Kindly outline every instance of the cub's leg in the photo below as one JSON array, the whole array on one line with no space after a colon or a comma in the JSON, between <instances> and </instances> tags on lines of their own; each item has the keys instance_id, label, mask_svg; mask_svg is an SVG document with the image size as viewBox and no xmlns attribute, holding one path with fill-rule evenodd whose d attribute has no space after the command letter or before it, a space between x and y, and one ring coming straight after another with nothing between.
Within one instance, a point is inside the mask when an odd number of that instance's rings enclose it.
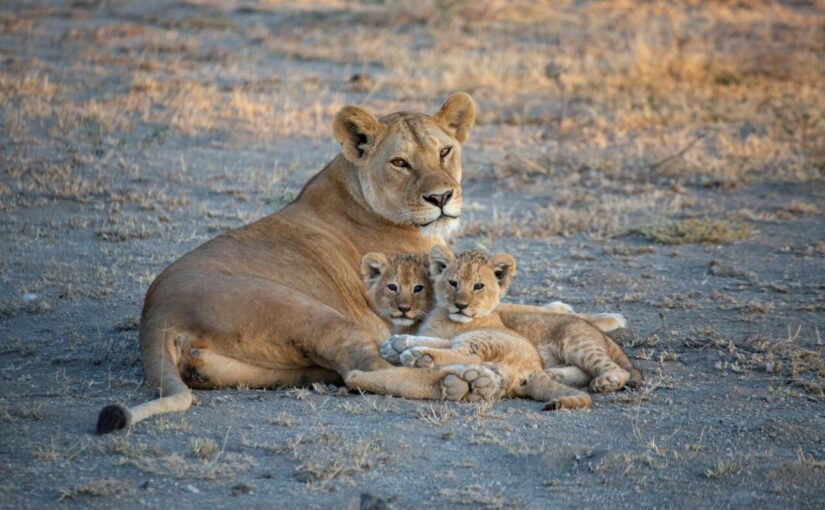
<instances>
[{"instance_id":1,"label":"cub's leg","mask_svg":"<svg viewBox=\"0 0 825 510\"><path fill-rule=\"evenodd\" d=\"M384 359L393 363L399 363L401 353L414 346L425 346L437 348L449 348L451 345L451 341L446 339L414 335L393 335L380 346L379 350L381 355Z\"/></svg>"},{"instance_id":2,"label":"cub's leg","mask_svg":"<svg viewBox=\"0 0 825 510\"><path fill-rule=\"evenodd\" d=\"M425 368L396 367L365 372L356 369L348 373L345 382L348 387L358 390L413 399L441 399L457 401L466 401L495 400L502 397L506 382L492 363L482 365L455 365Z\"/></svg>"},{"instance_id":3,"label":"cub's leg","mask_svg":"<svg viewBox=\"0 0 825 510\"><path fill-rule=\"evenodd\" d=\"M546 368L545 371L551 378L564 385L576 387L586 386L591 382L592 378L590 374L578 367L574 366L565 366L563 367L558 367Z\"/></svg>"},{"instance_id":4,"label":"cub's leg","mask_svg":"<svg viewBox=\"0 0 825 510\"><path fill-rule=\"evenodd\" d=\"M548 402L544 409L549 410L565 409L592 408L592 399L587 393L567 386L558 382L542 370L537 370L519 379L516 389L518 396L528 397L538 401Z\"/></svg>"},{"instance_id":5,"label":"cub's leg","mask_svg":"<svg viewBox=\"0 0 825 510\"><path fill-rule=\"evenodd\" d=\"M423 346L415 346L403 352L400 357L401 364L408 367L426 367L455 364L478 364L484 361L480 356L468 352L460 347L455 349L439 348L435 348Z\"/></svg>"},{"instance_id":6,"label":"cub's leg","mask_svg":"<svg viewBox=\"0 0 825 510\"><path fill-rule=\"evenodd\" d=\"M607 313L593 314L575 313L570 305L556 301L542 307L507 303L501 303L496 310L500 315L503 321L508 328L516 330L524 336L531 337L527 332L535 325L540 326L542 315L566 315L580 318L592 323L603 332L608 332L627 327L627 321L622 313Z\"/></svg>"},{"instance_id":7,"label":"cub's leg","mask_svg":"<svg viewBox=\"0 0 825 510\"><path fill-rule=\"evenodd\" d=\"M602 337L582 331L578 331L565 337L561 343L560 354L567 363L578 366L593 376L589 384L592 391L600 393L620 390L630 378L630 373L615 362L611 358L603 342Z\"/></svg>"}]
</instances>

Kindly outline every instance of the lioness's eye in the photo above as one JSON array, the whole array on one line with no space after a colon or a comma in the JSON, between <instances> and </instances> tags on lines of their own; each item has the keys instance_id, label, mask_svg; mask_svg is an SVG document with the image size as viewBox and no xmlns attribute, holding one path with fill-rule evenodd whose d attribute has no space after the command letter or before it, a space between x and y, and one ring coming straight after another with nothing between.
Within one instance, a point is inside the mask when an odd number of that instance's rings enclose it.
<instances>
[{"instance_id":1,"label":"lioness's eye","mask_svg":"<svg viewBox=\"0 0 825 510\"><path fill-rule=\"evenodd\" d=\"M409 163L405 160L402 158L395 158L390 161L393 166L400 168L409 168Z\"/></svg>"},{"instance_id":2,"label":"lioness's eye","mask_svg":"<svg viewBox=\"0 0 825 510\"><path fill-rule=\"evenodd\" d=\"M450 153L452 149L452 147L444 147L440 152L440 156L442 159L447 157Z\"/></svg>"},{"instance_id":3,"label":"lioness's eye","mask_svg":"<svg viewBox=\"0 0 825 510\"><path fill-rule=\"evenodd\" d=\"M484 284L482 283L476 283L473 288L475 289L473 290L480 290L484 288Z\"/></svg>"},{"instance_id":4,"label":"lioness's eye","mask_svg":"<svg viewBox=\"0 0 825 510\"><path fill-rule=\"evenodd\" d=\"M388 284L387 287L390 291L395 292L397 292L398 288L397 285L393 284Z\"/></svg>"},{"instance_id":5,"label":"lioness's eye","mask_svg":"<svg viewBox=\"0 0 825 510\"><path fill-rule=\"evenodd\" d=\"M414 293L417 294L421 293L424 289L425 288L421 285L416 285L413 290Z\"/></svg>"},{"instance_id":6,"label":"lioness's eye","mask_svg":"<svg viewBox=\"0 0 825 510\"><path fill-rule=\"evenodd\" d=\"M457 288L457 281L453 280L449 280L448 282L451 287L456 288Z\"/></svg>"}]
</instances>

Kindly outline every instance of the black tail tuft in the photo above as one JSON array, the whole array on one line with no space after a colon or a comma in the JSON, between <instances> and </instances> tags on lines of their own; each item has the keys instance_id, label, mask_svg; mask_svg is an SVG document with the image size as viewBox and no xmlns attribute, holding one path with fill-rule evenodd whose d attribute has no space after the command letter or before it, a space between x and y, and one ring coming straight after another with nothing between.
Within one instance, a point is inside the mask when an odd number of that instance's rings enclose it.
<instances>
[{"instance_id":1,"label":"black tail tuft","mask_svg":"<svg viewBox=\"0 0 825 510\"><path fill-rule=\"evenodd\" d=\"M128 413L127 409L119 405L108 405L102 409L99 415L96 431L96 435L101 435L125 428L128 424Z\"/></svg>"}]
</instances>

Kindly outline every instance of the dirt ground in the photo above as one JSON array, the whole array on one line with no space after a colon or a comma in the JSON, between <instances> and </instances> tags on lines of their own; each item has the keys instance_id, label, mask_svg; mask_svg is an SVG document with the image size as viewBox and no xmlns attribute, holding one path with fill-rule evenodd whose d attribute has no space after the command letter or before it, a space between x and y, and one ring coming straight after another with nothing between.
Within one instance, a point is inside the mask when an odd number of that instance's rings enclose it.
<instances>
[{"instance_id":1,"label":"dirt ground","mask_svg":"<svg viewBox=\"0 0 825 510\"><path fill-rule=\"evenodd\" d=\"M0 508L224 508L281 506L285 508L558 507L825 508L825 366L825 2L701 2L353 1L37 1L0 2L0 493ZM128 431L98 438L92 434L99 408L111 402L138 403L152 396L143 383L136 328L145 289L166 264L210 238L281 208L338 151L330 131L330 116L344 104L360 104L380 114L402 109L434 112L452 90L470 91L479 106L478 124L464 151L465 217L455 246L511 251L521 266L509 300L531 304L563 299L582 311L622 311L635 333L620 339L648 377L643 389L596 396L591 412L546 412L534 401L464 404L408 401L320 387L271 391L198 391L191 411L148 421Z\"/></svg>"}]
</instances>

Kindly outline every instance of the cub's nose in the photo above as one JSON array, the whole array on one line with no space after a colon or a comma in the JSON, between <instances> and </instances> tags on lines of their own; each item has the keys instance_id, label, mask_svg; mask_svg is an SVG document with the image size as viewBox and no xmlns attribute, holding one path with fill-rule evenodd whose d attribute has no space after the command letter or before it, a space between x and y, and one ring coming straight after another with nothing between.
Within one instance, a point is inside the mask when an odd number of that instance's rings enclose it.
<instances>
[{"instance_id":1,"label":"cub's nose","mask_svg":"<svg viewBox=\"0 0 825 510\"><path fill-rule=\"evenodd\" d=\"M406 313L410 311L412 307L408 306L398 306L398 310L403 313Z\"/></svg>"},{"instance_id":2,"label":"cub's nose","mask_svg":"<svg viewBox=\"0 0 825 510\"><path fill-rule=\"evenodd\" d=\"M425 201L434 205L442 209L449 201L453 195L453 191L450 190L443 193L437 194L433 194L422 197Z\"/></svg>"},{"instance_id":3,"label":"cub's nose","mask_svg":"<svg viewBox=\"0 0 825 510\"><path fill-rule=\"evenodd\" d=\"M455 307L460 311L466 309L468 306L468 304L460 303L455 303Z\"/></svg>"}]
</instances>

